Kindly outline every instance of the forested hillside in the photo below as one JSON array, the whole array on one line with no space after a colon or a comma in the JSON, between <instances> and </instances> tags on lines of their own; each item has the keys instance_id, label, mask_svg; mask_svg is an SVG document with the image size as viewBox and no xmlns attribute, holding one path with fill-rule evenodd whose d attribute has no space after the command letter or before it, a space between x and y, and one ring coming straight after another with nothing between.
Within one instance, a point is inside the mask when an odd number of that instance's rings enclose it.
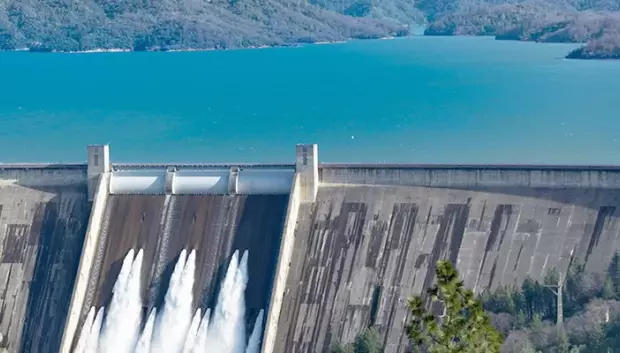
<instances>
[{"instance_id":1,"label":"forested hillside","mask_svg":"<svg viewBox=\"0 0 620 353\"><path fill-rule=\"evenodd\" d=\"M620 0L418 0L408 8L402 0L311 0L316 4L354 16L381 18L389 17L401 21L414 21L423 16L427 23L426 35L489 35L505 40L522 40L544 42L565 42L588 43L586 46L569 54L568 58L593 58L620 59Z\"/></svg>"},{"instance_id":2,"label":"forested hillside","mask_svg":"<svg viewBox=\"0 0 620 353\"><path fill-rule=\"evenodd\" d=\"M369 38L405 34L407 30L403 23L345 16L298 0L0 0L0 49L32 48L42 51L54 50L69 51L116 48L141 50L152 49L218 49L239 47L289 45L297 43L341 40L351 38Z\"/></svg>"},{"instance_id":3,"label":"forested hillside","mask_svg":"<svg viewBox=\"0 0 620 353\"><path fill-rule=\"evenodd\" d=\"M499 39L550 42L582 42L588 45L569 54L568 58L620 58L620 0L329 0L0 0L0 49L6 50L24 48L40 51L74 51L115 48L133 50L208 49L286 45L357 38L372 38L407 34L410 25L424 23L428 26L425 35L492 35Z\"/></svg>"},{"instance_id":4,"label":"forested hillside","mask_svg":"<svg viewBox=\"0 0 620 353\"><path fill-rule=\"evenodd\" d=\"M615 254L606 273L594 273L586 271L582 265L575 263L571 266L565 280L559 281L559 274L554 270L548 271L543 284L527 279L520 288L502 288L491 293L484 293L482 300L485 308L490 314L495 327L506 337L502 353L595 353L620 352L620 254ZM560 331L556 325L557 309L557 297L553 290L558 283L563 283L563 325Z\"/></svg>"}]
</instances>

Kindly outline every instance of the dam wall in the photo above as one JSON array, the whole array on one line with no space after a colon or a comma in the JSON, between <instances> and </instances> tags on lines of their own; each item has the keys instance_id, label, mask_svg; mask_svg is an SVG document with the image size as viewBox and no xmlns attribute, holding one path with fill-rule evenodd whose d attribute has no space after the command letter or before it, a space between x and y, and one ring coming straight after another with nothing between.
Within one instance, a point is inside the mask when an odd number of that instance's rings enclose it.
<instances>
[{"instance_id":1,"label":"dam wall","mask_svg":"<svg viewBox=\"0 0 620 353\"><path fill-rule=\"evenodd\" d=\"M110 174L104 172L88 181L91 187L96 189L92 194L93 202L88 226L83 244L77 275L71 299L70 312L68 313L66 325L63 334L61 346L59 352L66 353L70 352L71 345L70 343L76 331L77 326L82 314L81 310L86 293L90 274L95 258L108 197L109 182Z\"/></svg>"},{"instance_id":2,"label":"dam wall","mask_svg":"<svg viewBox=\"0 0 620 353\"><path fill-rule=\"evenodd\" d=\"M69 307L84 236L90 213L87 191L87 171L85 165L22 164L18 165L0 165L0 352L58 353L62 332Z\"/></svg>"},{"instance_id":3,"label":"dam wall","mask_svg":"<svg viewBox=\"0 0 620 353\"><path fill-rule=\"evenodd\" d=\"M267 352L273 351L282 306L282 302L285 294L286 284L287 280L293 253L293 247L295 244L295 232L299 215L300 205L302 197L301 193L302 189L301 185L300 176L296 175L294 179L288 205L284 228L279 250L277 264L275 271L275 276L263 338L262 351Z\"/></svg>"},{"instance_id":4,"label":"dam wall","mask_svg":"<svg viewBox=\"0 0 620 353\"><path fill-rule=\"evenodd\" d=\"M294 164L112 164L108 146L89 146L87 165L26 164L0 166L0 352L71 353L90 308L107 307L124 258L131 249L144 251L140 280L143 316L162 305L174 266L182 250L196 250L192 308L213 308L233 251L249 252L249 280L245 295L247 332L261 309L266 310L261 353L326 353L334 341L351 342L364 327L374 326L382 336L386 353L406 353L408 345L403 328L407 321L406 298L424 292L434 281L435 262L447 258L456 265L466 285L476 291L520 284L526 277L541 279L552 268L565 272L571 262L583 262L588 271L603 272L620 245L620 167L608 166L369 165L319 164L317 145L297 145Z\"/></svg>"},{"instance_id":5,"label":"dam wall","mask_svg":"<svg viewBox=\"0 0 620 353\"><path fill-rule=\"evenodd\" d=\"M320 181L316 200L300 204L292 256L273 352L280 353L328 352L330 344L336 341L351 342L364 327L374 326L383 338L385 353L408 352L404 328L408 319L406 300L410 295L421 293L433 283L436 260L448 259L456 265L466 285L477 292L502 285L519 285L527 276L540 280L552 267L565 272L572 260L584 263L588 271L604 272L613 254L620 249L620 169L616 167L542 166L428 166L386 165L321 165L319 171Z\"/></svg>"}]
</instances>

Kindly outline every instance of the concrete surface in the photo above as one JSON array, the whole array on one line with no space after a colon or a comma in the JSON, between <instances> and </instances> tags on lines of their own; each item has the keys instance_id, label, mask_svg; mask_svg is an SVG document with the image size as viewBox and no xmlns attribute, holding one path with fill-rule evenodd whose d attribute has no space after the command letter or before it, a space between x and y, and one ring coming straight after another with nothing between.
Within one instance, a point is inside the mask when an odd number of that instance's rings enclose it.
<instances>
[{"instance_id":1,"label":"concrete surface","mask_svg":"<svg viewBox=\"0 0 620 353\"><path fill-rule=\"evenodd\" d=\"M324 167L320 170L322 178L316 202L300 205L293 256L279 322L274 353L326 352L334 339L350 343L363 327L375 324L384 339L386 353L405 352L407 345L403 330L406 320L406 298L430 286L434 278L434 265L438 259L447 258L457 264L467 286L479 292L484 288L520 283L527 275L540 280L551 267L565 270L573 256L584 262L589 270L604 271L612 255L620 246L620 221L620 172L613 170L474 169L401 169Z\"/></svg>"},{"instance_id":2,"label":"concrete surface","mask_svg":"<svg viewBox=\"0 0 620 353\"><path fill-rule=\"evenodd\" d=\"M63 166L43 165L28 165L12 166L0 165L0 333L2 337L0 349L6 352L57 353L71 297L72 290L90 210L87 200L86 166L68 165Z\"/></svg>"},{"instance_id":3,"label":"concrete surface","mask_svg":"<svg viewBox=\"0 0 620 353\"><path fill-rule=\"evenodd\" d=\"M82 323L90 307L106 305L111 299L112 289L124 257L130 248L145 250L142 279L145 314L154 306L161 307L169 279L179 254L183 248L197 250L197 270L195 288L195 307L213 307L221 280L234 250L249 250L249 281L246 295L248 326L253 323L260 309L266 309L269 302L289 195L247 196L209 195L200 196L110 195L107 204L98 249L82 309L82 316L76 332L80 332ZM78 340L74 335L73 344Z\"/></svg>"},{"instance_id":4,"label":"concrete surface","mask_svg":"<svg viewBox=\"0 0 620 353\"><path fill-rule=\"evenodd\" d=\"M284 296L293 252L293 247L295 244L295 232L299 215L300 203L302 196L302 189L299 174L295 175L287 209L285 224L277 258L277 264L275 272L273 287L271 291L270 301L267 313L262 345L262 352L272 352L274 345Z\"/></svg>"},{"instance_id":5,"label":"concrete surface","mask_svg":"<svg viewBox=\"0 0 620 353\"><path fill-rule=\"evenodd\" d=\"M98 189L100 177L103 173L109 173L111 169L109 145L89 145L87 148L87 166L88 188L88 200L92 202Z\"/></svg>"},{"instance_id":6,"label":"concrete surface","mask_svg":"<svg viewBox=\"0 0 620 353\"><path fill-rule=\"evenodd\" d=\"M319 160L318 151L318 144L298 144L296 147L296 172L299 176L300 190L300 202L314 202L315 200L319 185L319 179L318 164Z\"/></svg>"},{"instance_id":7,"label":"concrete surface","mask_svg":"<svg viewBox=\"0 0 620 353\"><path fill-rule=\"evenodd\" d=\"M376 164L372 165L321 165L319 169L320 183L341 184L395 185L442 187L519 186L528 187L562 187L617 188L620 184L620 167L590 166L541 166L525 165L521 166L467 165L456 166L446 165L387 165Z\"/></svg>"},{"instance_id":8,"label":"concrete surface","mask_svg":"<svg viewBox=\"0 0 620 353\"><path fill-rule=\"evenodd\" d=\"M89 156L90 174L86 165L63 165L41 164L0 165L0 352L58 353L68 312L73 312L62 353L69 353L90 306L107 305L122 261L128 250L142 248L145 252L142 278L145 315L154 305L160 308L174 264L182 248L198 250L194 307L212 307L232 251L249 249L250 282L246 293L248 326L253 323L259 310L268 308L262 353L325 353L333 340L350 342L363 327L375 325L385 340L385 353L403 353L408 345L402 329L407 320L405 301L410 294L420 293L432 283L435 262L443 257L455 262L467 285L477 291L520 283L527 275L539 280L550 268L566 269L570 261L584 261L588 270L603 272L614 252L620 249L620 167L579 166L319 165L317 145L298 145L295 168L297 173L291 195L175 195L171 176L160 195L108 195L108 188L98 188L91 217L88 188L104 172L160 169L166 174L178 168L195 170L226 165L198 164L99 164L94 155L95 151L109 158L109 151L92 148ZM276 165L239 165L270 170ZM89 220L88 241L81 249ZM80 279L73 289L80 260Z\"/></svg>"},{"instance_id":9,"label":"concrete surface","mask_svg":"<svg viewBox=\"0 0 620 353\"><path fill-rule=\"evenodd\" d=\"M71 298L71 302L62 338L61 346L59 351L62 353L70 353L72 346L72 339L75 333L82 312L81 308L85 297L92 267L98 247L98 242L107 202L110 173L105 172L96 177L88 178L89 187L94 184L98 187L92 196L94 200L92 204L91 214L89 220L88 226L83 244L77 275ZM89 190L89 199L91 196L91 190Z\"/></svg>"}]
</instances>

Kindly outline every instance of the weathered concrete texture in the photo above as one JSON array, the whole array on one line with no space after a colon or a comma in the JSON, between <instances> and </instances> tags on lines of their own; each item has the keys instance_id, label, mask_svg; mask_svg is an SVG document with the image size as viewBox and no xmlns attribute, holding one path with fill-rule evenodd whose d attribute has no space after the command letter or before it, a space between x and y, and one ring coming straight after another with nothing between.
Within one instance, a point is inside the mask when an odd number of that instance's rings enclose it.
<instances>
[{"instance_id":1,"label":"weathered concrete texture","mask_svg":"<svg viewBox=\"0 0 620 353\"><path fill-rule=\"evenodd\" d=\"M107 202L109 186L110 174L106 172L95 178L88 179L89 189L88 191L89 201L92 195L93 200L87 229L85 234L78 268L72 293L72 297L63 332L60 349L58 353L70 353L72 346L72 339L80 319L82 304L88 288L89 278L94 260L98 247L100 233ZM94 180L98 181L96 190L91 194L91 184Z\"/></svg>"},{"instance_id":2,"label":"weathered concrete texture","mask_svg":"<svg viewBox=\"0 0 620 353\"><path fill-rule=\"evenodd\" d=\"M295 175L287 209L286 217L278 257L271 294L269 307L267 312L261 352L272 352L277 332L280 315L291 261L292 261L293 248L295 244L295 234L300 207L300 201L302 197L301 175Z\"/></svg>"},{"instance_id":3,"label":"weathered concrete texture","mask_svg":"<svg viewBox=\"0 0 620 353\"><path fill-rule=\"evenodd\" d=\"M566 269L573 255L587 262L587 268L596 271L604 271L612 254L620 247L620 221L620 189L573 188L561 187L552 188L504 187L446 188L405 186L335 185L324 184L319 190L316 203L302 204L299 215L294 252L276 340L275 353L327 352L331 341L338 339L349 343L365 326L376 325L385 339L386 353L405 352L407 346L403 330L406 319L406 298L430 286L434 278L434 265L438 259L446 258L455 262L467 285L479 292L483 288L520 283L527 275L539 279L551 268Z\"/></svg>"},{"instance_id":4,"label":"weathered concrete texture","mask_svg":"<svg viewBox=\"0 0 620 353\"><path fill-rule=\"evenodd\" d=\"M86 168L46 168L13 168L0 170L0 332L3 338L0 346L10 352L35 352L57 353L68 309L90 210L87 200Z\"/></svg>"},{"instance_id":5,"label":"weathered concrete texture","mask_svg":"<svg viewBox=\"0 0 620 353\"><path fill-rule=\"evenodd\" d=\"M107 305L111 299L113 286L119 272L124 257L130 249L143 249L144 253L142 280L145 316L153 306L160 308L175 264L182 249L195 249L197 265L196 280L194 289L195 307L213 307L221 281L233 252L239 249L241 257L244 250L249 250L249 280L246 297L248 324L253 323L260 309L267 309L289 195L249 196L232 196L220 195L184 196L110 195L108 201L98 252L91 274L89 287L82 311L82 321L91 306Z\"/></svg>"},{"instance_id":6,"label":"weathered concrete texture","mask_svg":"<svg viewBox=\"0 0 620 353\"><path fill-rule=\"evenodd\" d=\"M445 187L505 187L510 186L533 187L578 187L617 188L620 184L620 167L590 166L520 166L466 165L462 166L440 165L419 166L413 165L376 165L322 165L319 170L321 183L341 184L393 185L410 186Z\"/></svg>"}]
</instances>

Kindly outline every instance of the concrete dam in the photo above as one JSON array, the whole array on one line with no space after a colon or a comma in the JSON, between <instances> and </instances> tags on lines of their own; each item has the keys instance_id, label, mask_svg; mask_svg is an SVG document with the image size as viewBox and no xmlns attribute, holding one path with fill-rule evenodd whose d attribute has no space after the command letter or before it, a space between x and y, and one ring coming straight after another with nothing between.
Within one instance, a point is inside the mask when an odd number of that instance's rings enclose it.
<instances>
[{"instance_id":1,"label":"concrete dam","mask_svg":"<svg viewBox=\"0 0 620 353\"><path fill-rule=\"evenodd\" d=\"M383 338L386 353L407 352L404 329L407 318L406 299L432 285L436 260L448 259L455 263L467 286L476 291L521 283L527 276L540 280L550 268L566 271L571 261L582 261L590 271L603 272L619 247L620 167L607 166L429 165L374 165L320 164L317 145L297 145L295 160L283 165L239 164L120 164L111 162L108 145L88 146L88 163L71 165L42 164L0 165L0 352L78 353L96 351L158 352L223 351L274 353L324 353L334 340L349 342L365 327L375 326ZM155 343L176 341L164 349ZM173 331L162 341L158 334Z\"/></svg>"}]
</instances>

